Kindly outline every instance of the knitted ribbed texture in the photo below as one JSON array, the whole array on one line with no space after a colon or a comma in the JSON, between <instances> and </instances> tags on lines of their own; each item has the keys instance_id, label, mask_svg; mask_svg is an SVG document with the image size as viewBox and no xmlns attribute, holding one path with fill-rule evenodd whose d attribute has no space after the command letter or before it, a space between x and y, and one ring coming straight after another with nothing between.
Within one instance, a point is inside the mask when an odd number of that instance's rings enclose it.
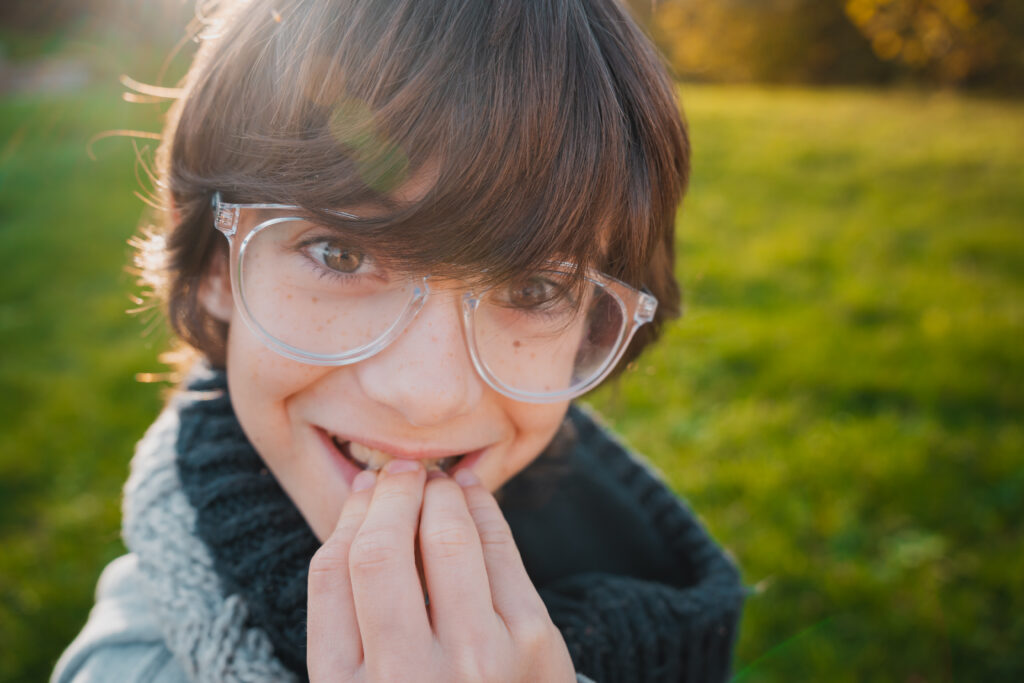
<instances>
[{"instance_id":1,"label":"knitted ribbed texture","mask_svg":"<svg viewBox=\"0 0 1024 683\"><path fill-rule=\"evenodd\" d=\"M264 681L292 682L296 678L274 657L272 644L262 630L249 627L246 604L239 595L225 595L208 548L194 533L196 512L182 489L177 470L174 444L178 430L178 417L172 405L154 424L140 443L132 462L132 472L125 489L122 532L126 545L137 557L142 579L163 633L165 642L190 680L202 683L236 683Z\"/></svg>"},{"instance_id":2,"label":"knitted ribbed texture","mask_svg":"<svg viewBox=\"0 0 1024 683\"><path fill-rule=\"evenodd\" d=\"M728 677L744 594L737 569L710 538L689 509L657 480L653 473L634 458L622 457L627 451L593 421L574 411L572 415L580 446L606 472L638 500L653 529L668 542L665 550L673 556L680 567L690 567L692 584L680 587L604 574L581 574L556 581L540 590L551 617L564 635L577 669L600 683L652 681L725 681Z\"/></svg>"},{"instance_id":3,"label":"knitted ribbed texture","mask_svg":"<svg viewBox=\"0 0 1024 683\"><path fill-rule=\"evenodd\" d=\"M712 683L726 680L743 594L737 571L684 505L644 466L579 409L569 412L576 434L571 458L581 472L558 482L562 492L536 513L514 510L518 492L531 488L511 483L502 502L528 569L568 647L578 671L600 683L683 681ZM249 607L249 625L268 635L278 657L301 679L305 677L305 613L308 564L319 543L289 498L264 467L233 416L223 373L202 369L189 385L194 400L183 405L177 446L180 483L197 514L195 532L205 543L226 595L240 596ZM581 527L572 496L573 485L589 492L583 502L585 515L617 514L620 506L638 538L639 576L611 571L628 560L615 555L630 544L606 543L603 529ZM569 526L569 539L552 532L544 510L553 510ZM549 562L557 553L572 555ZM578 540L578 554L570 549Z\"/></svg>"},{"instance_id":4,"label":"knitted ribbed texture","mask_svg":"<svg viewBox=\"0 0 1024 683\"><path fill-rule=\"evenodd\" d=\"M181 411L181 426L177 443L179 474L186 493L197 512L196 532L213 551L214 565L227 593L245 596L253 623L259 625L269 636L279 658L301 678L306 678L306 609L308 566L320 543L291 500L266 468L245 436L233 412L222 373L199 374L188 388L204 397L186 404Z\"/></svg>"}]
</instances>

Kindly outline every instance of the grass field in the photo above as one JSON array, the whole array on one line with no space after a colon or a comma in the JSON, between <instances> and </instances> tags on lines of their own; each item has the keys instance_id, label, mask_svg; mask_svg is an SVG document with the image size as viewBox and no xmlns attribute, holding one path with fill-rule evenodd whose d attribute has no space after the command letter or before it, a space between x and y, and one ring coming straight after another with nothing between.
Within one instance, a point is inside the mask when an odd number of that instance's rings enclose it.
<instances>
[{"instance_id":1,"label":"grass field","mask_svg":"<svg viewBox=\"0 0 1024 683\"><path fill-rule=\"evenodd\" d=\"M687 314L623 380L589 398L634 447L649 455L739 561L751 590L735 667L737 681L1007 681L1024 679L1024 593L1020 589L1024 520L1024 104L937 94L683 86L694 149L693 183L679 223L679 274L686 290ZM133 445L159 409L161 386L137 383L134 374L162 370L155 358L166 338L123 312L132 306L127 243L142 213L130 143L102 140L89 161L85 141L106 128L158 127L158 110L116 102L116 91L95 87L73 95L6 97L0 104L0 403L0 681L43 680L86 617L101 566L124 550L119 535L119 496Z\"/></svg>"}]
</instances>

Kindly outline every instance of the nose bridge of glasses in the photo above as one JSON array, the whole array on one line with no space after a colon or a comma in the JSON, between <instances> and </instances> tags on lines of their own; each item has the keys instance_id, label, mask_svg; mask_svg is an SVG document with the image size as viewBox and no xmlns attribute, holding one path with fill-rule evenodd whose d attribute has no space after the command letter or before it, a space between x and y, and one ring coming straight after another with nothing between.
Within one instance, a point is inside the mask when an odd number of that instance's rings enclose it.
<instances>
[{"instance_id":1,"label":"nose bridge of glasses","mask_svg":"<svg viewBox=\"0 0 1024 683\"><path fill-rule=\"evenodd\" d=\"M471 293L471 288L454 280L443 280L427 276L422 279L423 298L418 308L400 337L416 337L417 341L424 341L417 336L427 334L427 341L435 346L442 341L438 335L445 335L450 345L461 347L467 354L462 314L462 302L467 293Z\"/></svg>"},{"instance_id":2,"label":"nose bridge of glasses","mask_svg":"<svg viewBox=\"0 0 1024 683\"><path fill-rule=\"evenodd\" d=\"M398 344L395 355L401 358L406 371L413 375L410 380L418 379L425 387L426 394L446 393L442 400L453 400L451 392L466 394L462 397L479 394L481 378L477 374L471 358L463 323L462 302L467 289L452 281L439 282L425 278L425 296L419 310L393 345Z\"/></svg>"}]
</instances>

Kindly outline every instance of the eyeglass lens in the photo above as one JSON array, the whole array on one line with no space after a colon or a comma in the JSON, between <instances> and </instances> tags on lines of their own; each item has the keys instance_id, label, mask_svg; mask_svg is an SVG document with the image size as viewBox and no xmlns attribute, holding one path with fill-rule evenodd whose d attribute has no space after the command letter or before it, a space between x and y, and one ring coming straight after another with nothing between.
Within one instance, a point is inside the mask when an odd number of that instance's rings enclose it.
<instances>
[{"instance_id":1,"label":"eyeglass lens","mask_svg":"<svg viewBox=\"0 0 1024 683\"><path fill-rule=\"evenodd\" d=\"M349 249L337 231L291 217L263 222L245 237L239 252L239 281L242 303L252 321L274 341L315 357L335 357L368 346L385 335L413 303L418 281L385 271L370 256ZM559 392L581 386L597 375L615 352L626 327L624 306L612 292L589 279L583 288L572 286L570 276L553 267L490 289L481 296L473 314L471 334L480 363L501 383L517 391L539 394Z\"/></svg>"}]
</instances>

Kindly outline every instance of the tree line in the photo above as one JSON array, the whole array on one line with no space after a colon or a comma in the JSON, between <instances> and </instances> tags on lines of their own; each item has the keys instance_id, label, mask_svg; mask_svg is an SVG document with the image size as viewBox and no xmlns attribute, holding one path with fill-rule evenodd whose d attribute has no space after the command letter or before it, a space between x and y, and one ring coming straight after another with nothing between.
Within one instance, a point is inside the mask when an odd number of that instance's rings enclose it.
<instances>
[{"instance_id":1,"label":"tree line","mask_svg":"<svg viewBox=\"0 0 1024 683\"><path fill-rule=\"evenodd\" d=\"M929 85L990 88L1013 94L1024 94L1024 0L628 0L635 15L639 17L682 79L697 80L824 84L912 82Z\"/></svg>"},{"instance_id":2,"label":"tree line","mask_svg":"<svg viewBox=\"0 0 1024 683\"><path fill-rule=\"evenodd\" d=\"M820 84L909 82L927 85L988 88L1015 95L1024 95L1024 0L618 0L626 3L645 27L683 80ZM182 33L196 0L8 0L0 3L0 39L15 32L62 32L79 24L131 26L124 33L145 41L175 41Z\"/></svg>"}]
</instances>

